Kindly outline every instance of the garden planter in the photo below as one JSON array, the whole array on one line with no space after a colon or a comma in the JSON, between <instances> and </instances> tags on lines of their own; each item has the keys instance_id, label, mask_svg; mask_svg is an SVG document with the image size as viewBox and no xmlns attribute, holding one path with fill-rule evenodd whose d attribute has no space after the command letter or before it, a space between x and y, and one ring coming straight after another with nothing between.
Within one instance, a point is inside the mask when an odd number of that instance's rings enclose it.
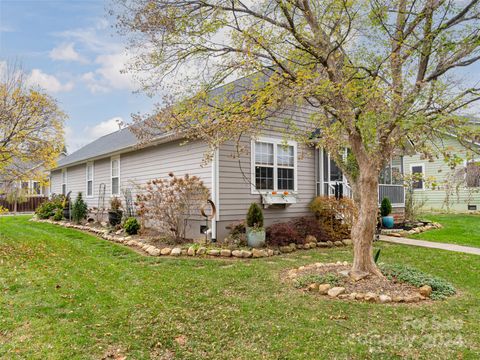
<instances>
[{"instance_id":1,"label":"garden planter","mask_svg":"<svg viewBox=\"0 0 480 360\"><path fill-rule=\"evenodd\" d=\"M382 223L383 227L387 228L388 229L392 229L394 226L394 220L393 216L386 216L382 217Z\"/></svg>"},{"instance_id":2,"label":"garden planter","mask_svg":"<svg viewBox=\"0 0 480 360\"><path fill-rule=\"evenodd\" d=\"M120 210L116 211L110 211L108 212L108 216L109 222L111 226L116 226L120 224L122 218L123 212Z\"/></svg>"},{"instance_id":3,"label":"garden planter","mask_svg":"<svg viewBox=\"0 0 480 360\"><path fill-rule=\"evenodd\" d=\"M264 228L247 228L246 234L247 236L247 242L248 246L255 248L263 247L265 244L266 235L265 230Z\"/></svg>"}]
</instances>

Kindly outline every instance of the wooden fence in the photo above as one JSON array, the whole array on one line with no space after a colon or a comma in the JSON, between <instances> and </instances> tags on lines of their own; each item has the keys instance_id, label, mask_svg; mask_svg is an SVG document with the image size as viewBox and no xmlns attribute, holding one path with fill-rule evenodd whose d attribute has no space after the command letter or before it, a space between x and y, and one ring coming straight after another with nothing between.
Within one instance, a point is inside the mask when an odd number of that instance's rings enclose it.
<instances>
[{"instance_id":1,"label":"wooden fence","mask_svg":"<svg viewBox=\"0 0 480 360\"><path fill-rule=\"evenodd\" d=\"M26 202L17 204L17 212L34 212L38 206L47 200L48 200L48 197L38 196L31 196L33 197L28 197ZM14 212L15 208L15 204L11 204L7 202L5 198L1 197L0 198L0 206L1 206L9 210L9 212Z\"/></svg>"}]
</instances>

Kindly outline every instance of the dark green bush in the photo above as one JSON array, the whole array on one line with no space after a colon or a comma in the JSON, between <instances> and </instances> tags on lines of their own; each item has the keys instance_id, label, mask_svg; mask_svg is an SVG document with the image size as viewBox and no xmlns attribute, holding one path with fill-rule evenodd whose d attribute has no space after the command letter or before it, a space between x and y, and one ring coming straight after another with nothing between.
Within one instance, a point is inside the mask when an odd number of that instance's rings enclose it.
<instances>
[{"instance_id":1,"label":"dark green bush","mask_svg":"<svg viewBox=\"0 0 480 360\"><path fill-rule=\"evenodd\" d=\"M380 264L379 266L382 273L390 279L395 278L397 281L405 283L418 287L425 285L431 286L432 290L431 299L442 299L455 294L456 290L451 284L444 280L424 273L414 268L403 265L394 265Z\"/></svg>"},{"instance_id":2,"label":"dark green bush","mask_svg":"<svg viewBox=\"0 0 480 360\"><path fill-rule=\"evenodd\" d=\"M140 228L140 224L136 218L132 217L126 220L123 227L128 235L133 235L137 234Z\"/></svg>"},{"instance_id":3,"label":"dark green bush","mask_svg":"<svg viewBox=\"0 0 480 360\"><path fill-rule=\"evenodd\" d=\"M53 216L53 220L56 221L61 221L63 218L63 210L60 208L58 208Z\"/></svg>"},{"instance_id":4,"label":"dark green bush","mask_svg":"<svg viewBox=\"0 0 480 360\"><path fill-rule=\"evenodd\" d=\"M88 207L86 203L83 199L82 193L80 192L79 192L75 201L72 207L72 220L76 222L76 223L80 223L82 220L86 218L88 211Z\"/></svg>"},{"instance_id":5,"label":"dark green bush","mask_svg":"<svg viewBox=\"0 0 480 360\"><path fill-rule=\"evenodd\" d=\"M381 203L380 210L381 216L385 217L390 215L392 211L392 207L391 203L389 199L385 197L382 201Z\"/></svg>"},{"instance_id":6,"label":"dark green bush","mask_svg":"<svg viewBox=\"0 0 480 360\"><path fill-rule=\"evenodd\" d=\"M250 206L248 211L246 221L247 219L247 226L251 228L255 227L262 228L263 228L264 224L264 219L263 212L259 204L253 202Z\"/></svg>"}]
</instances>

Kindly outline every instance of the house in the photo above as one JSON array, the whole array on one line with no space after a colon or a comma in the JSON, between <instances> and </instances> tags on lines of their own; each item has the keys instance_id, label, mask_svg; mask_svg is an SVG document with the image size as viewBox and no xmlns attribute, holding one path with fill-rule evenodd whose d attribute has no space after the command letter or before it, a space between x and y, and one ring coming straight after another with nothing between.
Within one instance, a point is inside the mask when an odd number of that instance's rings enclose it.
<instances>
[{"instance_id":1,"label":"house","mask_svg":"<svg viewBox=\"0 0 480 360\"><path fill-rule=\"evenodd\" d=\"M462 145L455 136L446 134L438 146L447 150L461 159L456 167L452 169L442 158L430 160L425 159L419 154L405 157L405 175L418 174L419 179L412 184L413 197L416 203L423 211L444 211L467 212L480 210L480 156L471 150ZM480 153L480 144L474 143L471 145L478 148Z\"/></svg>"},{"instance_id":2,"label":"house","mask_svg":"<svg viewBox=\"0 0 480 360\"><path fill-rule=\"evenodd\" d=\"M296 106L278 113L271 117L268 129L257 139L241 138L241 146L245 151L239 153L235 142L226 143L216 150L208 164L204 164L204 154L210 150L205 142L192 141L182 145L183 139L171 134L163 134L146 146L139 148L134 134L127 127L98 139L59 161L57 167L51 171L51 193L62 194L82 192L89 207L103 209L114 195L125 199L125 193L135 195L139 186L154 178L167 177L170 171L179 176L187 174L199 176L208 188L217 210L215 217L209 225L213 238L222 239L228 234L227 226L236 221L243 220L251 203L258 202L263 204L266 225L298 217L311 215L308 208L310 202L317 195L331 195L342 191L346 196L351 192L341 171L326 151L285 139L289 121L293 118L296 126L306 126L311 113L306 107ZM383 174L379 200L386 196L391 198L394 207L401 215L404 207L404 188L398 179L404 168L403 157L394 158ZM190 221L188 237L200 237L206 221L199 217Z\"/></svg>"}]
</instances>

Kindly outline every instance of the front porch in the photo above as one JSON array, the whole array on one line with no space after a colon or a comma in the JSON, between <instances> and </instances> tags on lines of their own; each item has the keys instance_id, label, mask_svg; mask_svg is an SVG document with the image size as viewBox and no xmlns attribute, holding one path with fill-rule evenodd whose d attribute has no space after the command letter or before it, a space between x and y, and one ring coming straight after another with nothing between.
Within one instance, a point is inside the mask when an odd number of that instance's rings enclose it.
<instances>
[{"instance_id":1,"label":"front porch","mask_svg":"<svg viewBox=\"0 0 480 360\"><path fill-rule=\"evenodd\" d=\"M323 149L315 149L315 167L316 195L320 196L353 197L352 189L345 176L327 151ZM378 203L380 204L384 197L389 199L394 208L405 208L405 190L403 184L404 165L403 156L396 156L391 159L389 163L381 173L379 179Z\"/></svg>"}]
</instances>

